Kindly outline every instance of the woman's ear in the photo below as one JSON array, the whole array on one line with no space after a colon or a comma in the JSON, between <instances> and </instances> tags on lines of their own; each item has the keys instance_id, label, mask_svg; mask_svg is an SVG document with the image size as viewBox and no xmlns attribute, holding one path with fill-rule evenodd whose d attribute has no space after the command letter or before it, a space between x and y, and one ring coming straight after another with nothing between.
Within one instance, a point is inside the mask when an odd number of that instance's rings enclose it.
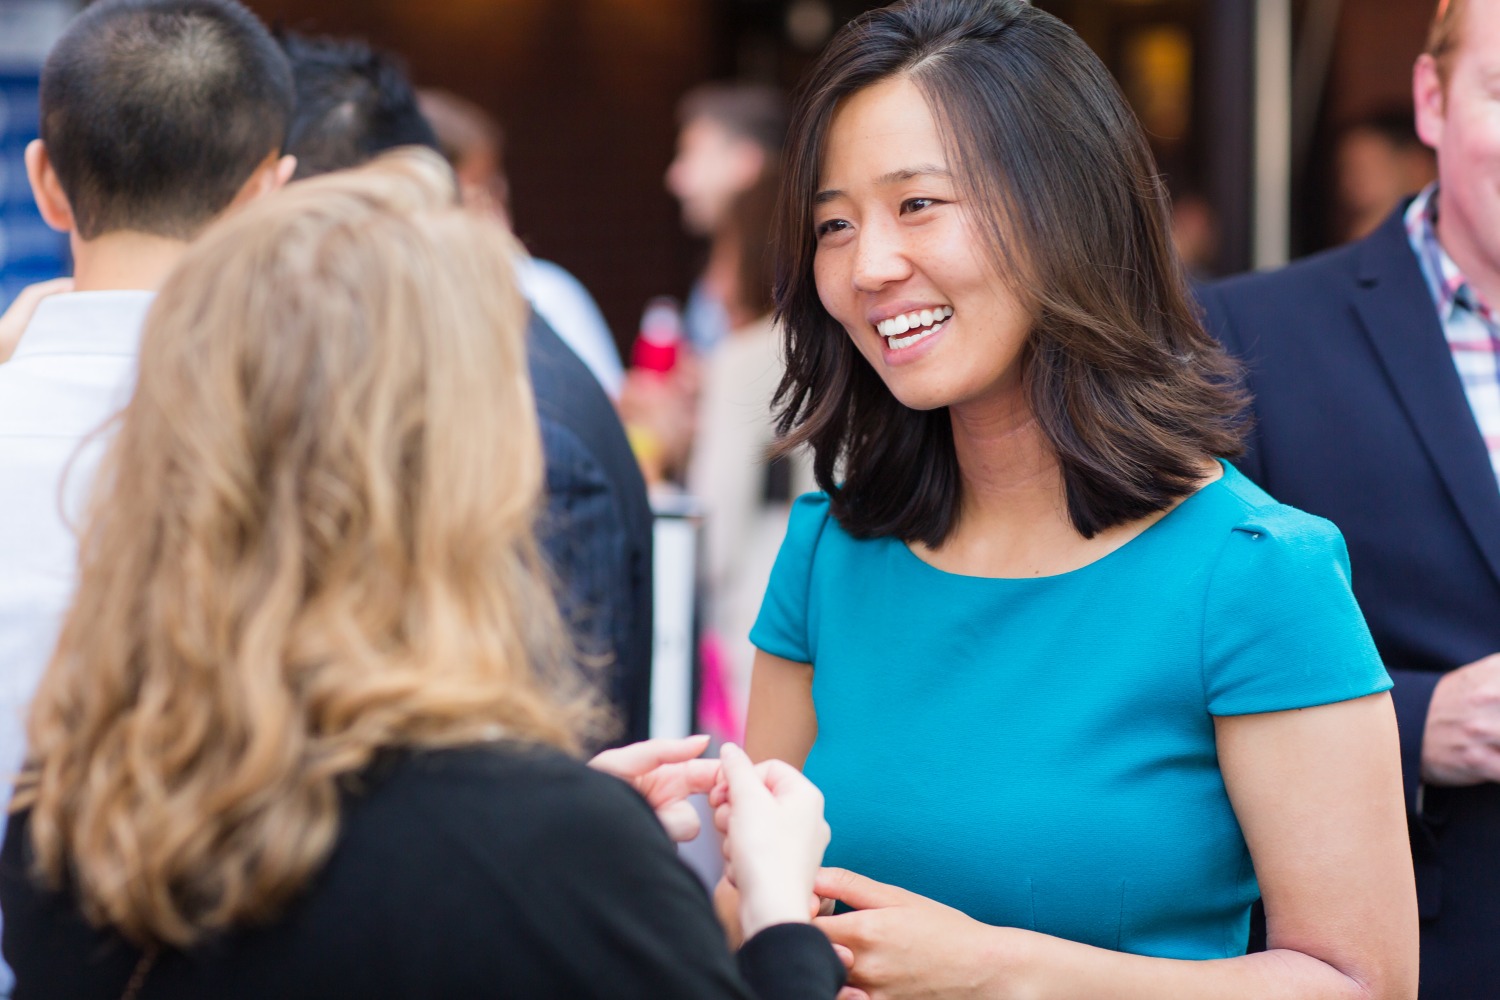
<instances>
[{"instance_id":1,"label":"woman's ear","mask_svg":"<svg viewBox=\"0 0 1500 1000\"><path fill-rule=\"evenodd\" d=\"M36 205L45 223L58 232L72 234L76 228L75 218L68 198L48 155L44 142L39 138L29 143L25 150L24 158L28 178Z\"/></svg>"}]
</instances>

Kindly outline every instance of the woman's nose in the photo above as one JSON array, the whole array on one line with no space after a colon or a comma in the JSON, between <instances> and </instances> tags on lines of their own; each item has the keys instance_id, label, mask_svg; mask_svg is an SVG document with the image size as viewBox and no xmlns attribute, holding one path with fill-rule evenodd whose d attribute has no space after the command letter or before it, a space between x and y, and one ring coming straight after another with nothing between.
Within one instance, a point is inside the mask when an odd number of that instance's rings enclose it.
<instances>
[{"instance_id":1,"label":"woman's nose","mask_svg":"<svg viewBox=\"0 0 1500 1000\"><path fill-rule=\"evenodd\" d=\"M855 287L861 291L876 291L888 284L910 276L912 268L899 235L888 225L868 225L859 233L855 257L853 279Z\"/></svg>"}]
</instances>

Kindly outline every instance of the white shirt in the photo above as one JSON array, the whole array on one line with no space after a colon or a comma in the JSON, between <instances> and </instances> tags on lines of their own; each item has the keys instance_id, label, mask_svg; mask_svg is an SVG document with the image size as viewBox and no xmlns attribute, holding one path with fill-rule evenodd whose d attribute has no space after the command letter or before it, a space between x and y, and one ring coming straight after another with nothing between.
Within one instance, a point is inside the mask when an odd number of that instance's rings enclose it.
<instances>
[{"instance_id":1,"label":"white shirt","mask_svg":"<svg viewBox=\"0 0 1500 1000\"><path fill-rule=\"evenodd\" d=\"M546 322L586 365L611 399L618 399L623 385L624 371L620 355L610 330L593 298L577 278L555 263L535 258L519 257L516 263L517 280L523 295Z\"/></svg>"},{"instance_id":2,"label":"white shirt","mask_svg":"<svg viewBox=\"0 0 1500 1000\"><path fill-rule=\"evenodd\" d=\"M112 291L63 294L44 299L9 362L0 365L0 766L8 775L21 764L24 748L24 713L51 653L75 584L77 547L75 529L83 512L92 475L104 448L103 435L89 437L122 408L133 391L141 327L153 293Z\"/></svg>"}]
</instances>

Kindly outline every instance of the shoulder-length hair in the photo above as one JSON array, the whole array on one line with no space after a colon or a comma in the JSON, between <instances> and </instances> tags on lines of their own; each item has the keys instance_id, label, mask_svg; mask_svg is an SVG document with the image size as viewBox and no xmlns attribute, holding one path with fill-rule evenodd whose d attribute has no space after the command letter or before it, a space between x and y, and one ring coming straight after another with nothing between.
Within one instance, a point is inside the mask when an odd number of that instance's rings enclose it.
<instances>
[{"instance_id":1,"label":"shoulder-length hair","mask_svg":"<svg viewBox=\"0 0 1500 1000\"><path fill-rule=\"evenodd\" d=\"M323 864L338 836L340 779L363 770L383 748L460 746L502 737L568 748L589 712L570 673L559 619L531 537L544 471L523 345L524 308L511 275L512 237L457 208L451 172L436 154L400 153L361 170L303 182L213 227L166 283L146 320L138 386L97 478L82 544L77 595L29 715L29 752L12 809L29 809L36 870L52 886L71 886L90 920L145 944L189 945L218 930L270 918Z\"/></svg>"},{"instance_id":2,"label":"shoulder-length hair","mask_svg":"<svg viewBox=\"0 0 1500 1000\"><path fill-rule=\"evenodd\" d=\"M777 314L786 333L787 370L776 397L785 449L810 444L817 478L842 526L856 537L892 536L937 546L950 534L960 510L960 477L947 410L913 411L898 402L821 304L814 278L815 241L812 211L831 121L843 99L881 80L904 75L922 91L935 117L976 228L984 234L997 274L1029 308L1033 323L1022 362L1030 407L1061 465L1070 522L1085 537L1163 509L1195 488L1207 457L1239 454L1245 405L1236 368L1200 325L1170 239L1165 195L1139 125L1103 65L1069 27L1021 0L909 0L855 18L833 41L797 94L778 218Z\"/></svg>"}]
</instances>

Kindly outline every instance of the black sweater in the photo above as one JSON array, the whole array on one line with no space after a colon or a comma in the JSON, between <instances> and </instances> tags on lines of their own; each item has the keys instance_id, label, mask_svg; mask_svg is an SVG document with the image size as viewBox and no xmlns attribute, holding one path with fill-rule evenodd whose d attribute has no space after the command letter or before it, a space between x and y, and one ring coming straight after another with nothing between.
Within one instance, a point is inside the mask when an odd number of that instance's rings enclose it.
<instances>
[{"instance_id":1,"label":"black sweater","mask_svg":"<svg viewBox=\"0 0 1500 1000\"><path fill-rule=\"evenodd\" d=\"M684 865L645 802L626 784L549 750L493 748L388 755L346 796L340 838L328 862L301 897L272 925L237 932L187 953L164 952L147 975L140 999L389 998L738 998L834 998L843 979L842 967L821 933L804 924L770 928L745 945L735 966L704 890ZM0 903L4 910L3 949L18 979L14 999L118 1000L141 955L115 934L88 927L71 896L42 890L28 874L27 813L11 817L0 858Z\"/></svg>"}]
</instances>

